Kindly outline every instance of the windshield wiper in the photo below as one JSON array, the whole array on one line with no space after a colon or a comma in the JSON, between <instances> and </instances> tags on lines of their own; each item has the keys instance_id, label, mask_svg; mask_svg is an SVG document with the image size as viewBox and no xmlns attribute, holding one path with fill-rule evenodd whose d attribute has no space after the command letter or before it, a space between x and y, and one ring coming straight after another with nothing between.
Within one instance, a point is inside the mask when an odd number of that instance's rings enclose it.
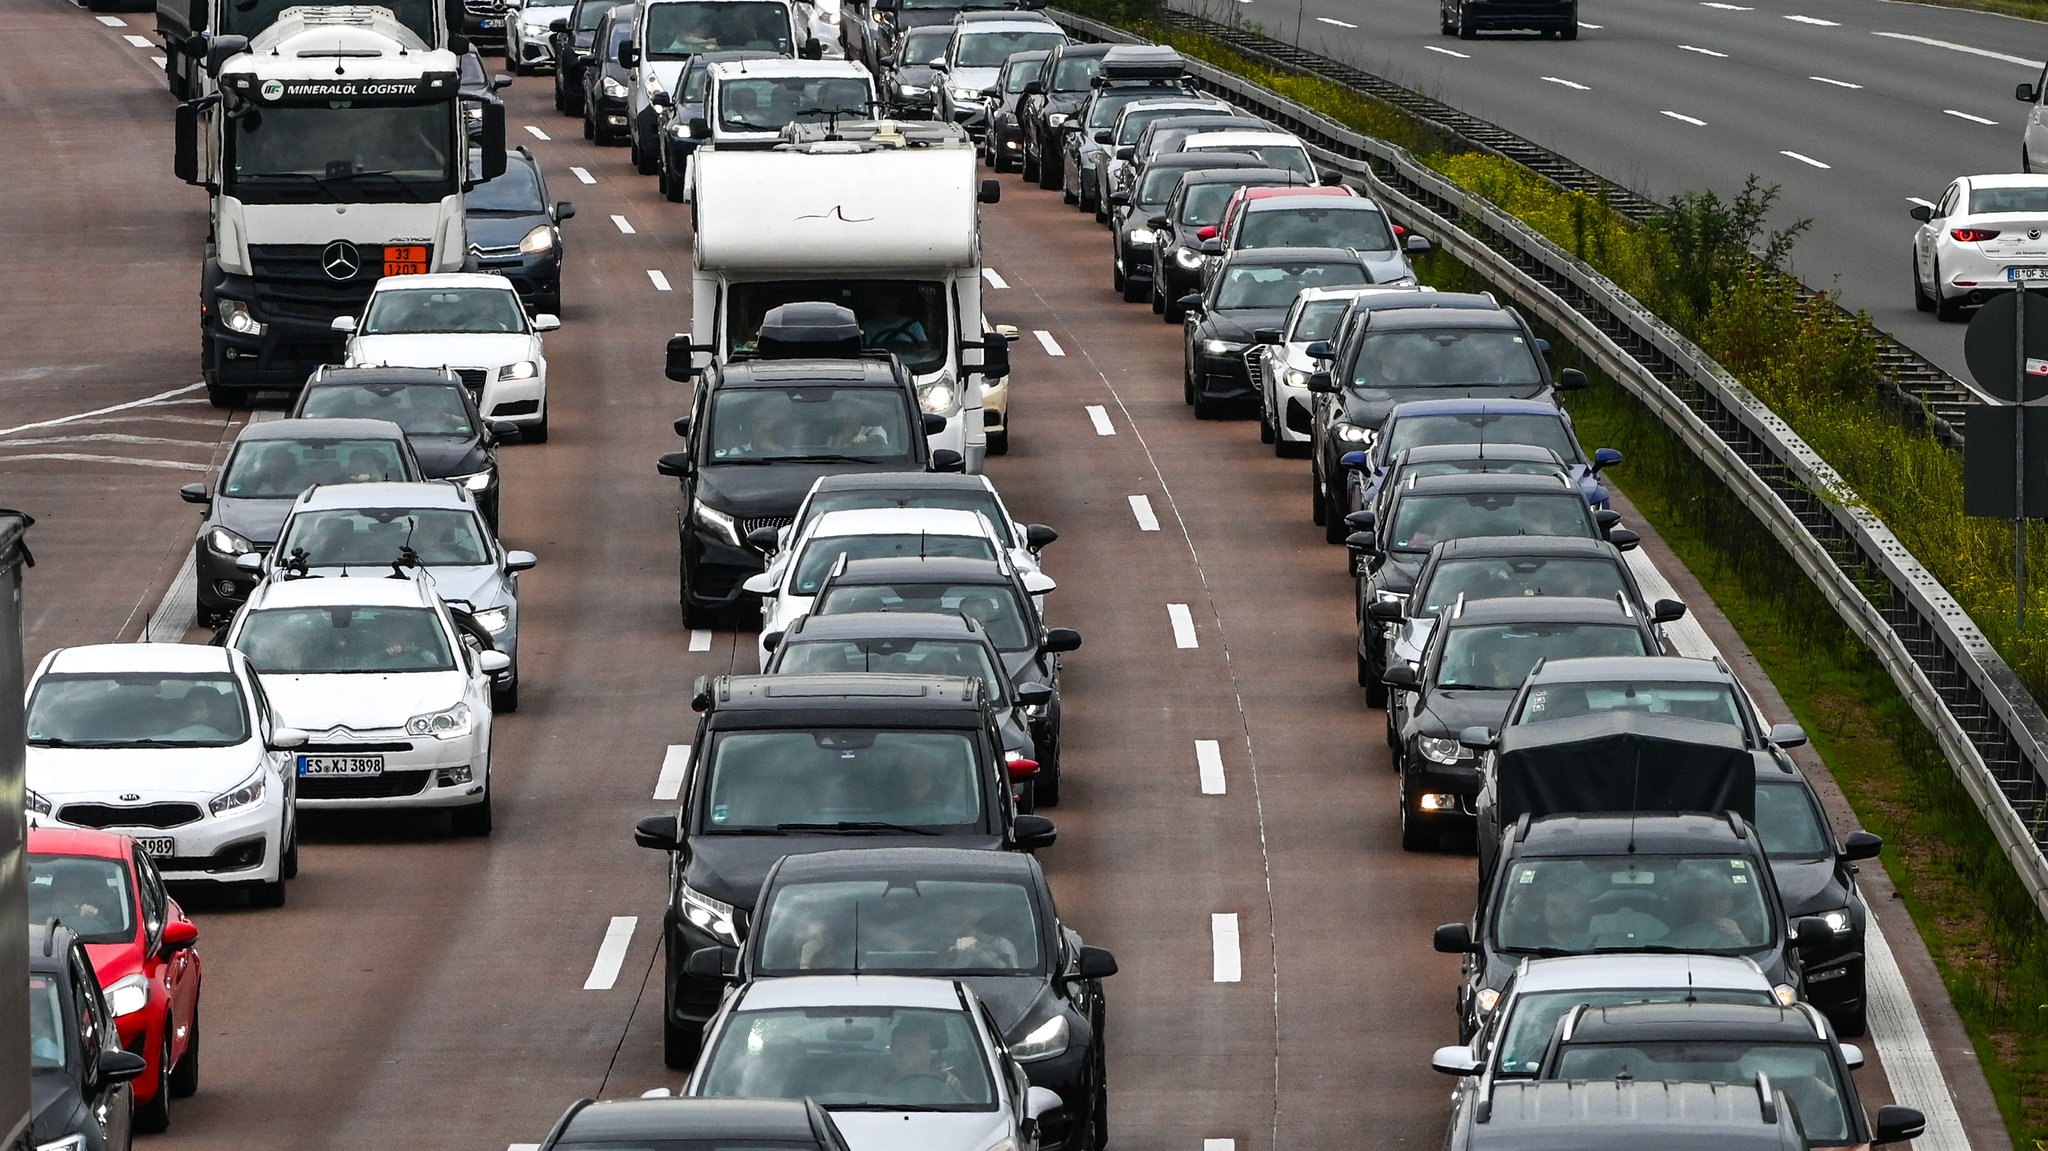
<instances>
[{"instance_id":1,"label":"windshield wiper","mask_svg":"<svg viewBox=\"0 0 2048 1151\"><path fill-rule=\"evenodd\" d=\"M932 829L882 821L841 821L832 823L782 823L777 825L777 830L785 832L810 831L862 832L897 832L935 837L941 833Z\"/></svg>"},{"instance_id":2,"label":"windshield wiper","mask_svg":"<svg viewBox=\"0 0 2048 1151\"><path fill-rule=\"evenodd\" d=\"M964 1105L954 1106L907 1104L900 1105L879 1103L847 1104L835 1104L829 1109L836 1111L938 1112L947 1112L964 1109Z\"/></svg>"},{"instance_id":3,"label":"windshield wiper","mask_svg":"<svg viewBox=\"0 0 2048 1151\"><path fill-rule=\"evenodd\" d=\"M706 829L710 834L744 836L752 835L757 836L777 836L786 834L782 827L757 827L744 827L724 828L714 827Z\"/></svg>"},{"instance_id":4,"label":"windshield wiper","mask_svg":"<svg viewBox=\"0 0 2048 1151\"><path fill-rule=\"evenodd\" d=\"M804 455L776 457L778 462L820 462L853 463L887 462L890 457L859 456L842 454L808 454Z\"/></svg>"},{"instance_id":5,"label":"windshield wiper","mask_svg":"<svg viewBox=\"0 0 2048 1151\"><path fill-rule=\"evenodd\" d=\"M368 178L376 178L386 180L391 186L403 191L410 201L416 203L426 203L425 198L411 184L397 176L393 170L372 170L370 171L354 171L344 174L343 178L354 180Z\"/></svg>"},{"instance_id":6,"label":"windshield wiper","mask_svg":"<svg viewBox=\"0 0 2048 1151\"><path fill-rule=\"evenodd\" d=\"M328 182L327 177L306 172L262 172L260 173L237 173L235 177L236 182L276 180L294 182L311 183L328 195L339 195L338 190Z\"/></svg>"}]
</instances>

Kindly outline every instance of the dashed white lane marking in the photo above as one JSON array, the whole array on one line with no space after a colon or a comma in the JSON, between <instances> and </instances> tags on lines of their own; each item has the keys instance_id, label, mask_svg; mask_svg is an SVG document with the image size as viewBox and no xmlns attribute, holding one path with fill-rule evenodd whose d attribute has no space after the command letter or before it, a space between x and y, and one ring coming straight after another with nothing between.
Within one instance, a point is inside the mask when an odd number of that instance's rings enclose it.
<instances>
[{"instance_id":1,"label":"dashed white lane marking","mask_svg":"<svg viewBox=\"0 0 2048 1151\"><path fill-rule=\"evenodd\" d=\"M1357 29L1357 25L1331 18L1325 17L1317 17L1318 22L1346 29Z\"/></svg>"},{"instance_id":2,"label":"dashed white lane marking","mask_svg":"<svg viewBox=\"0 0 2048 1151\"><path fill-rule=\"evenodd\" d=\"M211 470L208 464L181 461L132 457L103 454L60 452L47 452L5 456L5 462L12 463L35 461L51 461L131 465L136 466L201 473Z\"/></svg>"},{"instance_id":3,"label":"dashed white lane marking","mask_svg":"<svg viewBox=\"0 0 2048 1151\"><path fill-rule=\"evenodd\" d=\"M1864 87L1859 84L1817 75L1809 76L1810 80L1851 90L1860 90Z\"/></svg>"},{"instance_id":4,"label":"dashed white lane marking","mask_svg":"<svg viewBox=\"0 0 2048 1151\"><path fill-rule=\"evenodd\" d=\"M690 745L670 745L666 751L653 794L655 800L674 801L679 798L691 759L692 749Z\"/></svg>"},{"instance_id":5,"label":"dashed white lane marking","mask_svg":"<svg viewBox=\"0 0 2048 1151\"><path fill-rule=\"evenodd\" d=\"M707 652L711 650L712 638L711 631L704 629L692 629L689 636L688 650L692 652Z\"/></svg>"},{"instance_id":6,"label":"dashed white lane marking","mask_svg":"<svg viewBox=\"0 0 2048 1151\"><path fill-rule=\"evenodd\" d=\"M1238 916L1234 913L1218 913L1212 916L1213 982L1241 982L1242 976Z\"/></svg>"},{"instance_id":7,"label":"dashed white lane marking","mask_svg":"<svg viewBox=\"0 0 2048 1151\"><path fill-rule=\"evenodd\" d=\"M1034 330L1034 335L1045 351L1047 355L1055 357L1062 357L1066 354L1048 330Z\"/></svg>"},{"instance_id":8,"label":"dashed white lane marking","mask_svg":"<svg viewBox=\"0 0 2048 1151\"><path fill-rule=\"evenodd\" d=\"M95 18L98 22L106 26L115 28L126 27L125 22L121 18L109 15L100 15Z\"/></svg>"},{"instance_id":9,"label":"dashed white lane marking","mask_svg":"<svg viewBox=\"0 0 2048 1151\"><path fill-rule=\"evenodd\" d=\"M1742 6L1711 0L1703 0L1702 6L1722 10L1743 12L1755 10L1751 7Z\"/></svg>"},{"instance_id":10,"label":"dashed white lane marking","mask_svg":"<svg viewBox=\"0 0 2048 1151\"><path fill-rule=\"evenodd\" d=\"M1594 30L1601 30L1604 26L1595 24L1591 24L1580 21L1577 26L1585 29Z\"/></svg>"},{"instance_id":11,"label":"dashed white lane marking","mask_svg":"<svg viewBox=\"0 0 2048 1151\"><path fill-rule=\"evenodd\" d=\"M139 48L148 48L154 46L152 42L146 37L139 35L129 34L122 38L130 45Z\"/></svg>"},{"instance_id":12,"label":"dashed white lane marking","mask_svg":"<svg viewBox=\"0 0 2048 1151\"><path fill-rule=\"evenodd\" d=\"M1996 60L2034 69L2044 68L2044 62L1972 46L1905 33L1879 31L1872 34L1880 37L1916 43Z\"/></svg>"},{"instance_id":13,"label":"dashed white lane marking","mask_svg":"<svg viewBox=\"0 0 2048 1151\"><path fill-rule=\"evenodd\" d=\"M1235 1151L1236 1145L1234 1139L1224 1138L1204 1138L1203 1151Z\"/></svg>"},{"instance_id":14,"label":"dashed white lane marking","mask_svg":"<svg viewBox=\"0 0 2048 1151\"><path fill-rule=\"evenodd\" d=\"M658 270L650 269L646 272L656 291L667 292L672 290L669 282L664 273Z\"/></svg>"},{"instance_id":15,"label":"dashed white lane marking","mask_svg":"<svg viewBox=\"0 0 2048 1151\"><path fill-rule=\"evenodd\" d=\"M167 58L160 56L152 57L152 62L161 69L167 68Z\"/></svg>"},{"instance_id":16,"label":"dashed white lane marking","mask_svg":"<svg viewBox=\"0 0 2048 1151\"><path fill-rule=\"evenodd\" d=\"M1142 494L1128 496L1129 503L1140 530L1148 532L1157 532L1160 526L1148 497Z\"/></svg>"},{"instance_id":17,"label":"dashed white lane marking","mask_svg":"<svg viewBox=\"0 0 2048 1151\"><path fill-rule=\"evenodd\" d=\"M984 267L982 271L982 276L992 289L1003 290L1010 288L1007 281L992 268Z\"/></svg>"},{"instance_id":18,"label":"dashed white lane marking","mask_svg":"<svg viewBox=\"0 0 2048 1151\"><path fill-rule=\"evenodd\" d=\"M537 126L533 125L525 125L525 130L535 138L539 140L546 141L552 139L544 131Z\"/></svg>"},{"instance_id":19,"label":"dashed white lane marking","mask_svg":"<svg viewBox=\"0 0 2048 1151\"><path fill-rule=\"evenodd\" d=\"M507 1151L539 1151L540 1144L534 1143L512 1143L508 1144Z\"/></svg>"},{"instance_id":20,"label":"dashed white lane marking","mask_svg":"<svg viewBox=\"0 0 2048 1151\"><path fill-rule=\"evenodd\" d=\"M1943 109L1944 114L1982 125L1996 126L1998 121L1953 109Z\"/></svg>"},{"instance_id":21,"label":"dashed white lane marking","mask_svg":"<svg viewBox=\"0 0 2048 1151\"><path fill-rule=\"evenodd\" d=\"M1830 169L1831 165L1800 153L1788 150L1781 150L1780 154L1816 168L1825 170Z\"/></svg>"},{"instance_id":22,"label":"dashed white lane marking","mask_svg":"<svg viewBox=\"0 0 2048 1151\"><path fill-rule=\"evenodd\" d=\"M580 183L592 186L596 181L589 171L579 166L571 166L570 171Z\"/></svg>"},{"instance_id":23,"label":"dashed white lane marking","mask_svg":"<svg viewBox=\"0 0 2048 1151\"><path fill-rule=\"evenodd\" d=\"M1839 22L1797 14L1787 14L1782 17L1789 21L1798 22L1814 26L1835 27L1839 26Z\"/></svg>"},{"instance_id":24,"label":"dashed white lane marking","mask_svg":"<svg viewBox=\"0 0 2048 1151\"><path fill-rule=\"evenodd\" d=\"M1934 202L1922 198L1909 196L1905 198L1911 204L1924 207L1931 209L1935 207Z\"/></svg>"},{"instance_id":25,"label":"dashed white lane marking","mask_svg":"<svg viewBox=\"0 0 2048 1151\"><path fill-rule=\"evenodd\" d=\"M1552 76L1542 76L1543 81L1554 83L1578 91L1589 91L1590 87L1570 80Z\"/></svg>"},{"instance_id":26,"label":"dashed white lane marking","mask_svg":"<svg viewBox=\"0 0 2048 1151\"><path fill-rule=\"evenodd\" d=\"M1176 648L1183 649L1194 649L1198 647L1198 639L1191 613L1188 605L1179 603L1170 603L1167 608Z\"/></svg>"},{"instance_id":27,"label":"dashed white lane marking","mask_svg":"<svg viewBox=\"0 0 2048 1151\"><path fill-rule=\"evenodd\" d=\"M622 215L614 214L609 217L621 234L631 235L636 233L633 225Z\"/></svg>"},{"instance_id":28,"label":"dashed white lane marking","mask_svg":"<svg viewBox=\"0 0 2048 1151\"><path fill-rule=\"evenodd\" d=\"M1467 54L1434 45L1423 45L1429 50L1460 59L1470 59L1471 57Z\"/></svg>"},{"instance_id":29,"label":"dashed white lane marking","mask_svg":"<svg viewBox=\"0 0 2048 1151\"><path fill-rule=\"evenodd\" d=\"M616 916L611 918L590 973L583 986L585 990L610 990L615 984L637 923L637 916Z\"/></svg>"},{"instance_id":30,"label":"dashed white lane marking","mask_svg":"<svg viewBox=\"0 0 2048 1151\"><path fill-rule=\"evenodd\" d=\"M1195 748L1201 792L1206 795L1220 795L1226 792L1224 771L1219 742L1214 740L1196 740Z\"/></svg>"},{"instance_id":31,"label":"dashed white lane marking","mask_svg":"<svg viewBox=\"0 0 2048 1151\"><path fill-rule=\"evenodd\" d=\"M1087 405L1085 409L1093 425L1096 432L1099 436L1112 436L1117 433L1104 406L1100 405Z\"/></svg>"},{"instance_id":32,"label":"dashed white lane marking","mask_svg":"<svg viewBox=\"0 0 2048 1151\"><path fill-rule=\"evenodd\" d=\"M1682 50L1715 58L1727 59L1727 54L1709 49L1686 44L1681 44L1677 46Z\"/></svg>"},{"instance_id":33,"label":"dashed white lane marking","mask_svg":"<svg viewBox=\"0 0 2048 1151\"><path fill-rule=\"evenodd\" d=\"M193 383L134 400L64 416L0 429L0 436L71 423L112 413L156 404L184 394L199 391L204 385L200 383Z\"/></svg>"},{"instance_id":34,"label":"dashed white lane marking","mask_svg":"<svg viewBox=\"0 0 2048 1151\"><path fill-rule=\"evenodd\" d=\"M1706 121L1670 110L1660 110L1660 114L1696 126L1706 126Z\"/></svg>"}]
</instances>

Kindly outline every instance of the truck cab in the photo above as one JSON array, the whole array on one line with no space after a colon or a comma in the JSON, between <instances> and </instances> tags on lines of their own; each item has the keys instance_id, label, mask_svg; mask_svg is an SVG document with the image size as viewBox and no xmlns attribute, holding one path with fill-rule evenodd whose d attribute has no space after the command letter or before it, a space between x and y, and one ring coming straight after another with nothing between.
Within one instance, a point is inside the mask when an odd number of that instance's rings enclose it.
<instances>
[{"instance_id":1,"label":"truck cab","mask_svg":"<svg viewBox=\"0 0 2048 1151\"><path fill-rule=\"evenodd\" d=\"M213 37L237 36L253 40L295 7L341 7L332 0L205 0L156 0L157 31L166 49L165 75L172 94L181 101L211 94L211 78L203 67ZM426 44L461 52L462 0L377 0L377 5Z\"/></svg>"}]
</instances>

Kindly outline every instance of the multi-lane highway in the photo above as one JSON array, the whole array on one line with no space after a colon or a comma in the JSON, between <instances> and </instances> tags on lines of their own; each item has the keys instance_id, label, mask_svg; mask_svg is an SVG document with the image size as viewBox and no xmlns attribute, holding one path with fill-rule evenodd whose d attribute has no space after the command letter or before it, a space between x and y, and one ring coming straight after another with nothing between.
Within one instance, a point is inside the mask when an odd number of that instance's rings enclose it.
<instances>
[{"instance_id":1,"label":"multi-lane highway","mask_svg":"<svg viewBox=\"0 0 2048 1151\"><path fill-rule=\"evenodd\" d=\"M1336 1148L1359 1141L1426 1147L1441 1139L1449 1083L1428 1071L1430 1050L1455 1038L1450 1007L1456 961L1430 952L1429 928L1470 914L1472 857L1402 853L1382 727L1351 680L1351 587L1342 558L1308 522L1305 465L1273 458L1246 423L1195 423L1179 400L1179 332L1110 293L1105 232L1049 195L1006 179L1004 203L984 211L992 317L1018 326L1011 453L989 469L1020 517L1054 524L1052 622L1081 629L1087 645L1065 665L1067 785L1058 845L1043 856L1066 918L1119 955L1109 1030L1113 1146L1133 1148ZM207 971L202 1089L178 1105L164 1148L497 1147L537 1138L571 1098L676 1084L660 1063L658 926L665 892L662 860L630 843L632 822L660 810L694 723L684 696L696 675L753 668L751 636L684 630L675 603L674 483L653 473L685 396L661 375L663 338L685 323L689 217L633 171L622 149L597 150L551 110L545 78L508 89L512 135L540 156L557 197L574 200L562 331L550 335L552 443L506 449L503 536L543 560L524 583L521 710L498 725L496 833L487 841L443 840L427 824L309 821L302 874L279 912L195 899ZM0 139L21 243L0 356L0 502L37 514L28 653L137 634L190 544L191 511L176 498L240 426L197 396L194 318L203 199L170 176L170 105L138 14L97 21L62 0L19 0L0 11L0 37L33 47L0 70ZM1866 892L1891 941L1976 1149L2005 1146L1983 1085L1924 953L1874 868ZM1653 539L1650 548L1724 647L1734 637ZM1867 1106L1891 1101L1880 1059L1862 1077Z\"/></svg>"},{"instance_id":2,"label":"multi-lane highway","mask_svg":"<svg viewBox=\"0 0 2048 1151\"><path fill-rule=\"evenodd\" d=\"M1341 0L1244 0L1222 5L1277 36L1388 77L1559 152L1602 175L1656 197L1707 189L1735 195L1751 173L1783 189L1776 221L1810 218L1814 224L1795 249L1796 272L1811 286L1839 289L1845 306L1868 311L1877 325L1953 373L1963 374L1962 329L1914 310L1908 261L1913 199L1932 200L1959 174L2018 171L2025 106L2013 100L2015 83L2038 81L2048 50L2044 25L1989 13L1882 0L1582 0L1580 39L1567 43L1520 33L1488 33L1468 42L1438 33L1436 0L1401 0L1363 5ZM1204 13L1203 4L1181 0L1175 6Z\"/></svg>"}]
</instances>

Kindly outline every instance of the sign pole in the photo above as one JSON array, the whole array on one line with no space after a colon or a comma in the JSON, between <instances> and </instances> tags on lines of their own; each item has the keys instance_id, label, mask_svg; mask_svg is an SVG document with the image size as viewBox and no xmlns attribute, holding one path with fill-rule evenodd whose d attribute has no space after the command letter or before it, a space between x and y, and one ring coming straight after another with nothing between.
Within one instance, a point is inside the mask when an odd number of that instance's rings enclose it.
<instances>
[{"instance_id":1,"label":"sign pole","mask_svg":"<svg viewBox=\"0 0 2048 1151\"><path fill-rule=\"evenodd\" d=\"M2016 602L2016 634L2023 635L2027 626L2026 547L2027 532L2025 426L2028 372L2025 318L2026 281L2015 281L2016 298L2015 350L2016 360L2014 483L2015 487L2014 552L2014 571Z\"/></svg>"}]
</instances>

